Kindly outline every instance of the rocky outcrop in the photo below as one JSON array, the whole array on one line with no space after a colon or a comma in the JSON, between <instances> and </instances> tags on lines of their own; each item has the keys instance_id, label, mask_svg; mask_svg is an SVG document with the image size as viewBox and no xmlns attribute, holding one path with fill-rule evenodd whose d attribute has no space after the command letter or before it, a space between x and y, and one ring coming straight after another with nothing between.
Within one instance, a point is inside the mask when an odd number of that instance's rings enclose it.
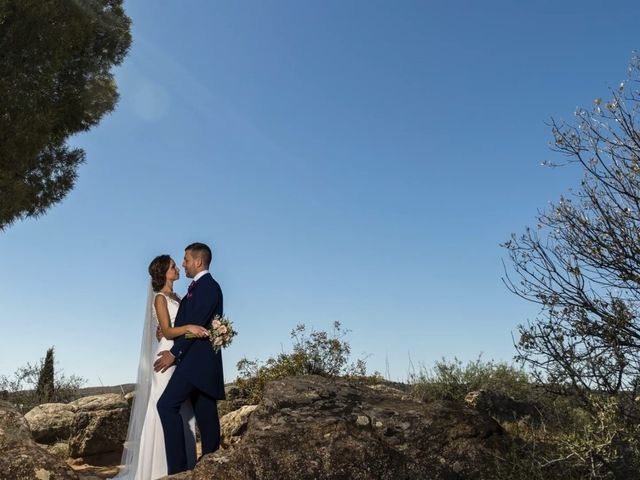
<instances>
[{"instance_id":1,"label":"rocky outcrop","mask_svg":"<svg viewBox=\"0 0 640 480\"><path fill-rule=\"evenodd\" d=\"M247 405L225 415L220 419L221 433L221 446L225 448L239 441L247 426L250 415L259 407L256 405Z\"/></svg>"},{"instance_id":2,"label":"rocky outcrop","mask_svg":"<svg viewBox=\"0 0 640 480\"><path fill-rule=\"evenodd\" d=\"M98 465L116 462L120 459L127 430L133 394L126 395L110 393L79 398L67 404L54 403L41 405L28 412L25 416L34 438L37 442L52 445L62 442L68 443L69 457Z\"/></svg>"},{"instance_id":3,"label":"rocky outcrop","mask_svg":"<svg viewBox=\"0 0 640 480\"><path fill-rule=\"evenodd\" d=\"M465 402L469 407L502 421L515 421L525 417L529 417L534 421L540 420L540 412L534 403L528 402L518 401L507 395L497 392L481 389L481 390L470 392L465 396Z\"/></svg>"},{"instance_id":4,"label":"rocky outcrop","mask_svg":"<svg viewBox=\"0 0 640 480\"><path fill-rule=\"evenodd\" d=\"M95 465L105 464L118 459L122 452L127 430L130 410L129 402L121 394L105 394L81 398L68 404L75 412L69 442L69 455L74 458L82 458L85 462Z\"/></svg>"},{"instance_id":5,"label":"rocky outcrop","mask_svg":"<svg viewBox=\"0 0 640 480\"><path fill-rule=\"evenodd\" d=\"M346 479L439 479L456 480L492 478L495 455L503 454L509 443L509 437L493 419L454 403L440 401L427 404L413 401L393 389L377 389L339 379L331 380L314 376L303 376L274 381L267 385L262 403L250 414L242 439L229 447L205 456L187 477L196 480L219 478L227 480Z\"/></svg>"},{"instance_id":6,"label":"rocky outcrop","mask_svg":"<svg viewBox=\"0 0 640 480\"><path fill-rule=\"evenodd\" d=\"M66 480L77 479L76 475L63 460L49 454L34 441L27 422L23 416L8 402L0 401L0 452L0 479L39 479L44 480L53 479Z\"/></svg>"},{"instance_id":7,"label":"rocky outcrop","mask_svg":"<svg viewBox=\"0 0 640 480\"><path fill-rule=\"evenodd\" d=\"M67 441L71 433L71 429L74 418L74 408L67 404L59 403L47 403L36 407L25 414L25 418L28 423L34 438L38 443L53 444L60 440Z\"/></svg>"},{"instance_id":8,"label":"rocky outcrop","mask_svg":"<svg viewBox=\"0 0 640 480\"><path fill-rule=\"evenodd\" d=\"M225 400L218 401L218 412L221 417L242 407L252 403L248 397L248 392L241 388L235 383L230 383L225 385Z\"/></svg>"}]
</instances>

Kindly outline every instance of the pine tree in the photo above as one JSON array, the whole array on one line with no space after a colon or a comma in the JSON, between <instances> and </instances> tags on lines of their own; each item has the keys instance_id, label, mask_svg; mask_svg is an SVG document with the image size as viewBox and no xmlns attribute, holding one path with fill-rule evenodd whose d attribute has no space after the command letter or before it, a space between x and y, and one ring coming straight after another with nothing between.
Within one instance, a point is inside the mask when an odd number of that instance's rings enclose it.
<instances>
[{"instance_id":1,"label":"pine tree","mask_svg":"<svg viewBox=\"0 0 640 480\"><path fill-rule=\"evenodd\" d=\"M53 399L55 387L54 374L54 347L50 347L47 351L45 359L41 366L40 372L39 373L36 394L40 403L47 403Z\"/></svg>"},{"instance_id":2,"label":"pine tree","mask_svg":"<svg viewBox=\"0 0 640 480\"><path fill-rule=\"evenodd\" d=\"M97 125L102 117L114 109L118 95L111 68L122 62L131 44L130 20L123 11L122 0L0 0L0 231L20 219L39 216L53 205L61 201L74 186L79 165L84 161L85 153L82 149L69 147L66 142L69 137Z\"/></svg>"}]
</instances>

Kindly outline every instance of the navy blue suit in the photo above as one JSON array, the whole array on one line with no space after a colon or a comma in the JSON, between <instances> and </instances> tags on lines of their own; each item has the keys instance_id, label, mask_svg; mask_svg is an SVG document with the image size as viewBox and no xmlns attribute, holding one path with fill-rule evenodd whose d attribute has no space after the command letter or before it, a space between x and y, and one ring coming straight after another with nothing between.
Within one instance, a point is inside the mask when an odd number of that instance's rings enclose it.
<instances>
[{"instance_id":1,"label":"navy blue suit","mask_svg":"<svg viewBox=\"0 0 640 480\"><path fill-rule=\"evenodd\" d=\"M202 455L216 451L220 442L220 429L216 401L225 398L221 352L215 353L209 339L187 339L182 336L175 339L171 352L175 358L176 368L157 405L164 433L167 458L168 474L173 474L188 470L182 420L179 413L180 407L185 400L190 399L193 405L202 443ZM183 326L189 324L196 324L209 328L215 315L223 316L223 296L219 285L208 272L192 286L181 302L175 320L174 326Z\"/></svg>"}]
</instances>

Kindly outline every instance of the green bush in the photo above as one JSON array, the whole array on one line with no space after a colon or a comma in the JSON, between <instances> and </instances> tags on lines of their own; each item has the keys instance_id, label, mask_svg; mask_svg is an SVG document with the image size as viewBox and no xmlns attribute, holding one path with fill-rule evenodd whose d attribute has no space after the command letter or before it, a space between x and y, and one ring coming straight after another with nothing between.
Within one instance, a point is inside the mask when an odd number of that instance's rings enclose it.
<instances>
[{"instance_id":1,"label":"green bush","mask_svg":"<svg viewBox=\"0 0 640 480\"><path fill-rule=\"evenodd\" d=\"M556 385L536 385L524 370L505 363L485 362L479 358L466 364L457 359L437 361L432 369L421 368L419 373L410 376L409 381L414 398L425 401L444 399L463 402L467 392L483 389L501 393L521 401L534 402L540 407L541 419L526 419L516 422L500 422L512 437L511 448L504 457L496 458L497 479L506 480L598 480L635 479L640 477L640 404L629 394L601 394L562 395L557 392L571 392Z\"/></svg>"},{"instance_id":2,"label":"green bush","mask_svg":"<svg viewBox=\"0 0 640 480\"><path fill-rule=\"evenodd\" d=\"M421 367L420 372L409 375L409 382L413 397L419 400L428 401L440 399L463 401L468 392L485 389L508 395L517 400L531 400L539 395L538 390L531 382L525 371L515 366L503 362L485 361L479 358L464 365L457 357L452 362L444 359L435 363L432 369Z\"/></svg>"},{"instance_id":3,"label":"green bush","mask_svg":"<svg viewBox=\"0 0 640 480\"><path fill-rule=\"evenodd\" d=\"M624 404L624 395L598 395L598 399L592 401L600 405L600 409L594 413L580 408L574 410L569 423L574 427L558 435L558 445L563 456L573 469L581 469L588 479L623 479L640 478L640 424L634 411L632 416Z\"/></svg>"},{"instance_id":4,"label":"green bush","mask_svg":"<svg viewBox=\"0 0 640 480\"><path fill-rule=\"evenodd\" d=\"M505 457L498 459L496 469L501 480L612 480L623 479L628 480L640 478L640 426L637 421L628 415L627 406L623 407L625 397L601 395L597 400L603 407L595 414L581 407L566 408L574 399L568 399L562 403L564 419L552 425L544 424L539 425L515 423L508 425L504 425L513 438L512 447Z\"/></svg>"},{"instance_id":5,"label":"green bush","mask_svg":"<svg viewBox=\"0 0 640 480\"><path fill-rule=\"evenodd\" d=\"M332 334L322 331L312 331L308 334L305 325L299 325L290 333L293 343L292 352L284 352L269 358L265 361L241 359L237 364L239 375L236 383L244 392L251 403L258 403L262 397L265 385L269 381L296 375L318 375L326 377L348 377L362 379L366 379L366 359L357 359L350 364L351 348L349 342L344 339L350 331L343 329L340 322L334 322ZM379 378L379 374L375 373L374 378Z\"/></svg>"},{"instance_id":6,"label":"green bush","mask_svg":"<svg viewBox=\"0 0 640 480\"><path fill-rule=\"evenodd\" d=\"M35 407L43 403L58 402L67 402L75 399L79 388L87 381L81 377L74 375L67 377L61 372L53 373L53 348L47 352L47 359L43 358L37 363L33 364L29 363L19 368L10 376L0 375L0 393L2 398L14 404L23 414ZM47 388L42 388L46 378L50 379L53 374L53 386L49 383Z\"/></svg>"}]
</instances>

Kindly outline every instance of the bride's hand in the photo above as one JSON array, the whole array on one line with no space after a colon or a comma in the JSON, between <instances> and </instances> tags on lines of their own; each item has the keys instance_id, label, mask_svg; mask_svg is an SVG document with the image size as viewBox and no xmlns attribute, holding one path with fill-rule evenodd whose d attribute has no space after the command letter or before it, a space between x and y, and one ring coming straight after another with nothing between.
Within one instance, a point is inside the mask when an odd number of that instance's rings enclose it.
<instances>
[{"instance_id":1,"label":"bride's hand","mask_svg":"<svg viewBox=\"0 0 640 480\"><path fill-rule=\"evenodd\" d=\"M197 337L203 338L208 336L209 334L209 330L199 325L195 325L189 324L191 325L187 325L187 331Z\"/></svg>"}]
</instances>

